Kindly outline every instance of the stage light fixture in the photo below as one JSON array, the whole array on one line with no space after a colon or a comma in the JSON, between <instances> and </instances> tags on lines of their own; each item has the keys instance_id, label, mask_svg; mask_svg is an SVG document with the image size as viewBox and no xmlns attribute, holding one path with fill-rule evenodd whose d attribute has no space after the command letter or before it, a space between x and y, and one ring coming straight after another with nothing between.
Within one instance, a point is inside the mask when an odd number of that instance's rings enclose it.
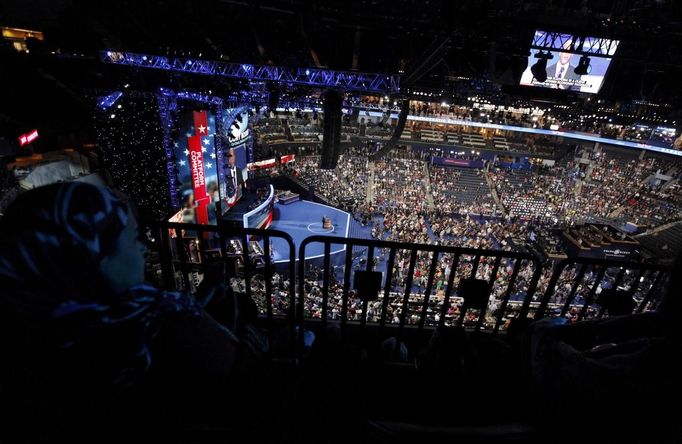
<instances>
[{"instance_id":1,"label":"stage light fixture","mask_svg":"<svg viewBox=\"0 0 682 444\"><path fill-rule=\"evenodd\" d=\"M547 71L546 73L547 65L547 61L553 58L553 55L549 52L538 51L535 56L538 60L531 68L531 72L536 80L541 83L547 81Z\"/></svg>"},{"instance_id":2,"label":"stage light fixture","mask_svg":"<svg viewBox=\"0 0 682 444\"><path fill-rule=\"evenodd\" d=\"M574 73L580 75L586 75L590 73L591 71L590 59L588 56L584 55L580 58L578 65L574 69Z\"/></svg>"}]
</instances>

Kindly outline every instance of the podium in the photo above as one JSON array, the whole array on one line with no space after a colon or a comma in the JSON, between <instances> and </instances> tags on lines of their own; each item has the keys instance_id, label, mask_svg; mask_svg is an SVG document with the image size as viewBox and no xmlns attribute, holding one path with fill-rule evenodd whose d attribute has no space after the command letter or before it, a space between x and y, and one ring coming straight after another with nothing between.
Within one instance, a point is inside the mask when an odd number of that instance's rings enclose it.
<instances>
[{"instance_id":1,"label":"podium","mask_svg":"<svg viewBox=\"0 0 682 444\"><path fill-rule=\"evenodd\" d=\"M322 228L325 229L332 229L333 227L331 220L331 219L325 216L323 216L322 221Z\"/></svg>"}]
</instances>

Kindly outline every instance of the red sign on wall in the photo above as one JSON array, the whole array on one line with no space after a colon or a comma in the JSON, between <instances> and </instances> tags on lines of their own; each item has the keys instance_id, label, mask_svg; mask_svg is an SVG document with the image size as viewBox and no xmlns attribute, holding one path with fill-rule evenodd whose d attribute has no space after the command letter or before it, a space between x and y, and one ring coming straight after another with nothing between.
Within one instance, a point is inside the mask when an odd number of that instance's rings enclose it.
<instances>
[{"instance_id":1,"label":"red sign on wall","mask_svg":"<svg viewBox=\"0 0 682 444\"><path fill-rule=\"evenodd\" d=\"M38 133L37 129L36 129L28 133L24 134L22 134L18 139L21 147L22 147L33 142L34 140L38 138Z\"/></svg>"},{"instance_id":2,"label":"red sign on wall","mask_svg":"<svg viewBox=\"0 0 682 444\"><path fill-rule=\"evenodd\" d=\"M282 164L286 164L287 163L295 160L295 154L291 154L282 156L281 157L280 163Z\"/></svg>"}]
</instances>

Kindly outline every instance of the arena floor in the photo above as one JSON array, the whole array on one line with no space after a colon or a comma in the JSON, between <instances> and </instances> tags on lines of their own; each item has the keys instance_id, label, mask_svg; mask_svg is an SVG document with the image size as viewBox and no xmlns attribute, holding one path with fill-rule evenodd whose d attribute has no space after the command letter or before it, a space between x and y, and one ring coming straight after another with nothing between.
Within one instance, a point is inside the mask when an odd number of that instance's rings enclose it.
<instances>
[{"instance_id":1,"label":"arena floor","mask_svg":"<svg viewBox=\"0 0 682 444\"><path fill-rule=\"evenodd\" d=\"M298 261L298 250L304 239L316 235L322 235L343 238L348 238L351 222L351 214L322 204L305 201L298 201L287 205L275 204L275 210L271 229L287 232L293 238L296 248L296 257ZM285 263L289 261L289 247L284 240L277 238L272 238L272 246L275 263ZM305 253L306 260L323 257L324 247L322 243L313 243L307 245ZM345 251L345 245L331 244L331 257ZM330 218L332 223L333 229L323 229L322 222L323 215Z\"/></svg>"}]
</instances>

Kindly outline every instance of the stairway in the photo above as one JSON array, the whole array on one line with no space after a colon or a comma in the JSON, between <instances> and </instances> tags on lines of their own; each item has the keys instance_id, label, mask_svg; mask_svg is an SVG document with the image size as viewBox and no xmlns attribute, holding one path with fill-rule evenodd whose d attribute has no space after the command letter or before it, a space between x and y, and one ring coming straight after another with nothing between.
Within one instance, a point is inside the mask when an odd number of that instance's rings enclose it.
<instances>
[{"instance_id":1,"label":"stairway","mask_svg":"<svg viewBox=\"0 0 682 444\"><path fill-rule=\"evenodd\" d=\"M373 161L368 161L368 169L369 173L367 186L366 201L369 205L373 202L374 198L374 189L375 169L375 165Z\"/></svg>"},{"instance_id":2,"label":"stairway","mask_svg":"<svg viewBox=\"0 0 682 444\"><path fill-rule=\"evenodd\" d=\"M435 209L435 204L433 198L430 179L428 166L428 162L422 162L423 171L424 177L424 183L426 191L426 204L429 209Z\"/></svg>"},{"instance_id":3,"label":"stairway","mask_svg":"<svg viewBox=\"0 0 682 444\"><path fill-rule=\"evenodd\" d=\"M497 208L504 214L505 214L506 216L507 212L504 206L500 200L493 182L492 180L486 172L485 174L485 178L489 188L492 197L495 203Z\"/></svg>"}]
</instances>

